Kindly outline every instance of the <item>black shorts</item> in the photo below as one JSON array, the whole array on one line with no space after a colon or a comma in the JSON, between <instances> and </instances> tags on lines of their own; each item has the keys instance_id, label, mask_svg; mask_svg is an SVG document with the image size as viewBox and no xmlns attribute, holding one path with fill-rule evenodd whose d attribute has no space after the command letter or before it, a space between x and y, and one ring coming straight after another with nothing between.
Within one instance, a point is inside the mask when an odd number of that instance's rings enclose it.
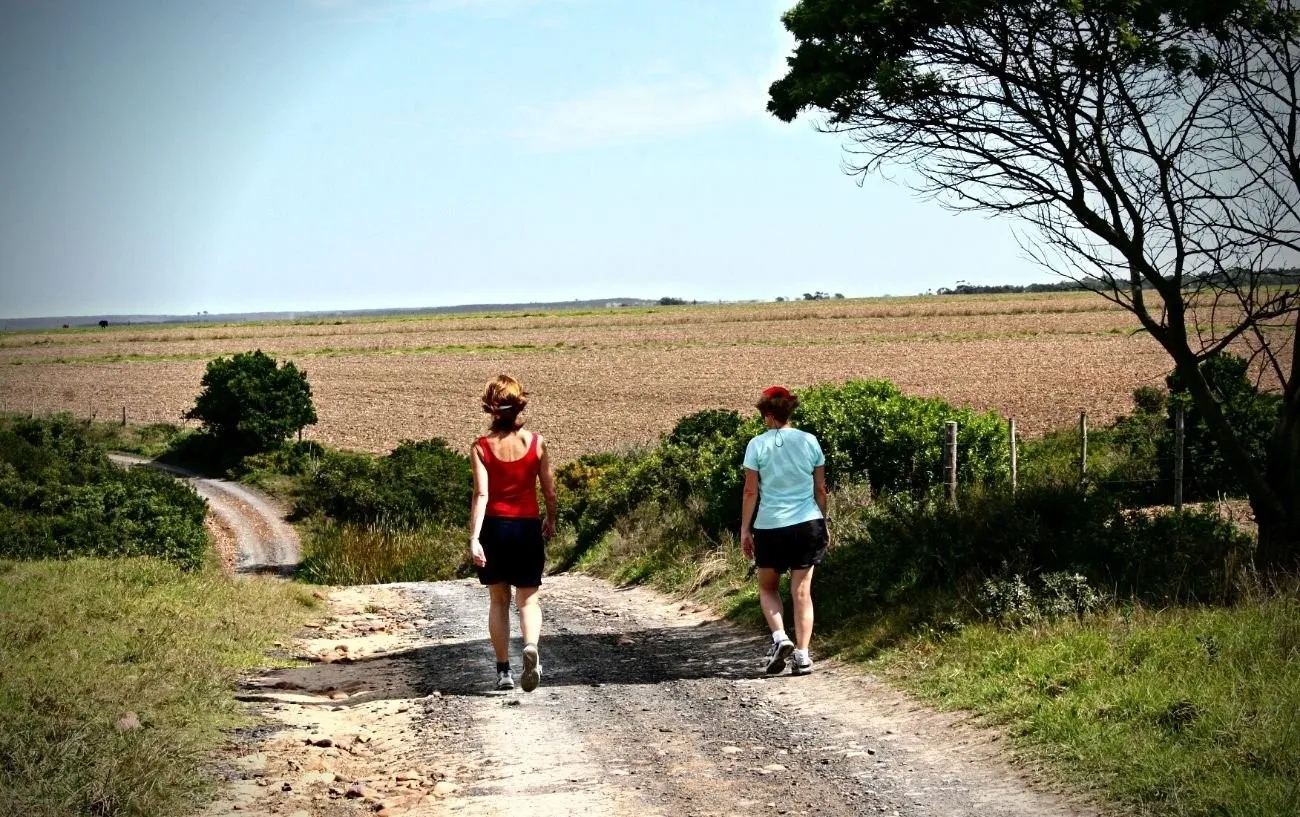
<instances>
[{"instance_id":1,"label":"black shorts","mask_svg":"<svg viewBox=\"0 0 1300 817\"><path fill-rule=\"evenodd\" d=\"M485 517L479 538L487 561L484 567L476 568L481 584L491 585L504 583L516 587L531 588L540 587L546 556L541 520L524 518Z\"/></svg>"},{"instance_id":2,"label":"black shorts","mask_svg":"<svg viewBox=\"0 0 1300 817\"><path fill-rule=\"evenodd\" d=\"M827 531L824 519L817 519L790 526L770 529L753 529L756 567L773 569L779 572L797 569L805 569L821 563L827 547Z\"/></svg>"}]
</instances>

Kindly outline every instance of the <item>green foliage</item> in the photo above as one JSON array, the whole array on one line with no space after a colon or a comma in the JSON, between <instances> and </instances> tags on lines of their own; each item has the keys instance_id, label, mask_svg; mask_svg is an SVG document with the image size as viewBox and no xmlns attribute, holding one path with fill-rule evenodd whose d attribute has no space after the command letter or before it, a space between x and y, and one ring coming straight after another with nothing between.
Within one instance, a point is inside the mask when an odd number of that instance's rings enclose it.
<instances>
[{"instance_id":1,"label":"green foliage","mask_svg":"<svg viewBox=\"0 0 1300 817\"><path fill-rule=\"evenodd\" d=\"M867 481L875 492L922 491L941 481L945 424L950 421L958 422L959 480L966 484L999 484L1009 479L1009 444L1005 423L993 413L980 414L948 404L942 400L905 396L889 381L877 380L811 387L800 392L800 405L792 419L795 425L817 436L827 457L827 479L832 486L855 481Z\"/></svg>"},{"instance_id":2,"label":"green foliage","mask_svg":"<svg viewBox=\"0 0 1300 817\"><path fill-rule=\"evenodd\" d=\"M200 567L207 548L207 537L203 525L207 505L190 488L162 474L144 469L123 470L112 465L100 447L92 440L86 424L66 416L45 419L24 419L0 426L0 557L30 559L88 556L156 556L190 569Z\"/></svg>"},{"instance_id":3,"label":"green foliage","mask_svg":"<svg viewBox=\"0 0 1300 817\"><path fill-rule=\"evenodd\" d=\"M275 360L259 350L251 353L238 353L228 358L219 358L208 363L195 404L183 417L201 421L206 432L214 438L222 448L244 455L272 450L295 432L318 421L306 375L290 361L278 366Z\"/></svg>"},{"instance_id":4,"label":"green foliage","mask_svg":"<svg viewBox=\"0 0 1300 817\"><path fill-rule=\"evenodd\" d=\"M321 513L339 522L382 525L411 529L427 524L467 524L471 492L471 472L468 457L453 450L440 438L417 442L405 441L384 457L376 459L368 455L329 450L324 451L304 487L301 508L306 513Z\"/></svg>"},{"instance_id":5,"label":"green foliage","mask_svg":"<svg viewBox=\"0 0 1300 817\"><path fill-rule=\"evenodd\" d=\"M1280 418L1283 402L1281 396L1262 392L1250 380L1247 361L1231 354L1219 354L1201 363L1200 370L1223 413L1250 457L1262 471L1265 463L1267 443ZM1193 402L1184 379L1175 372L1167 380L1171 396L1169 402L1169 432L1162 443L1168 459L1172 460L1172 428L1174 412L1181 406L1185 411L1185 453L1184 460L1185 494L1188 499L1213 499L1220 495L1240 496L1245 493L1240 481L1223 454L1221 447Z\"/></svg>"}]
</instances>

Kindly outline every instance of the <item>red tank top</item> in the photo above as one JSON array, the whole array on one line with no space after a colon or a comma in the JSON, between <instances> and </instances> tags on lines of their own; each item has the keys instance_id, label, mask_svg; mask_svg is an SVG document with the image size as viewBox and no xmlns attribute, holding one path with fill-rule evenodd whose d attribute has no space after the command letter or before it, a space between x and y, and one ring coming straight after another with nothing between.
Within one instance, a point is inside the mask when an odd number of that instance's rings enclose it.
<instances>
[{"instance_id":1,"label":"red tank top","mask_svg":"<svg viewBox=\"0 0 1300 817\"><path fill-rule=\"evenodd\" d=\"M476 441L488 476L488 500L485 515L495 517L524 518L540 518L540 510L537 498L537 484L540 467L540 457L537 451L538 435L533 432L526 454L518 460L504 461L495 457L485 436Z\"/></svg>"}]
</instances>

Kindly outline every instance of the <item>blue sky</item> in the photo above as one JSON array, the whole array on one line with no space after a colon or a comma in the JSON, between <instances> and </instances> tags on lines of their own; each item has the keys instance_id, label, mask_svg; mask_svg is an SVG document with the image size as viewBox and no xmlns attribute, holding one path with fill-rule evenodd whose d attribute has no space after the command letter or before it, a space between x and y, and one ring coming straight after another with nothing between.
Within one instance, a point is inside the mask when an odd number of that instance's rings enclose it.
<instances>
[{"instance_id":1,"label":"blue sky","mask_svg":"<svg viewBox=\"0 0 1300 817\"><path fill-rule=\"evenodd\" d=\"M953 216L884 178L859 183L842 173L840 138L815 132L809 120L786 125L764 113L767 85L779 75L792 44L778 21L785 3L756 0L133 0L65 2L7 0L0 10L0 316L369 308L626 296L742 300L822 290L851 296L914 293L964 280L999 284L1051 279L1023 257L1008 224L972 215Z\"/></svg>"}]
</instances>

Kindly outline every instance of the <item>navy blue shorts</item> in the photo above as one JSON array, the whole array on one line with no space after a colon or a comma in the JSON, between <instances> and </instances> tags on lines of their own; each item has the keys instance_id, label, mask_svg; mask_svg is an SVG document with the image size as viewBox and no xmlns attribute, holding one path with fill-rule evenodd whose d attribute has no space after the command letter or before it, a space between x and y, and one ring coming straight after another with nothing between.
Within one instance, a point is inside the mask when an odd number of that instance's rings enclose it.
<instances>
[{"instance_id":1,"label":"navy blue shorts","mask_svg":"<svg viewBox=\"0 0 1300 817\"><path fill-rule=\"evenodd\" d=\"M545 543L540 519L497 517L485 517L479 538L486 560L485 566L476 569L481 585L491 585L504 583L514 587L532 588L540 586L545 564Z\"/></svg>"},{"instance_id":2,"label":"navy blue shorts","mask_svg":"<svg viewBox=\"0 0 1300 817\"><path fill-rule=\"evenodd\" d=\"M774 569L778 572L808 568L821 563L828 544L827 530L824 519L817 519L790 526L770 529L753 529L755 548L755 563L757 567Z\"/></svg>"}]
</instances>

